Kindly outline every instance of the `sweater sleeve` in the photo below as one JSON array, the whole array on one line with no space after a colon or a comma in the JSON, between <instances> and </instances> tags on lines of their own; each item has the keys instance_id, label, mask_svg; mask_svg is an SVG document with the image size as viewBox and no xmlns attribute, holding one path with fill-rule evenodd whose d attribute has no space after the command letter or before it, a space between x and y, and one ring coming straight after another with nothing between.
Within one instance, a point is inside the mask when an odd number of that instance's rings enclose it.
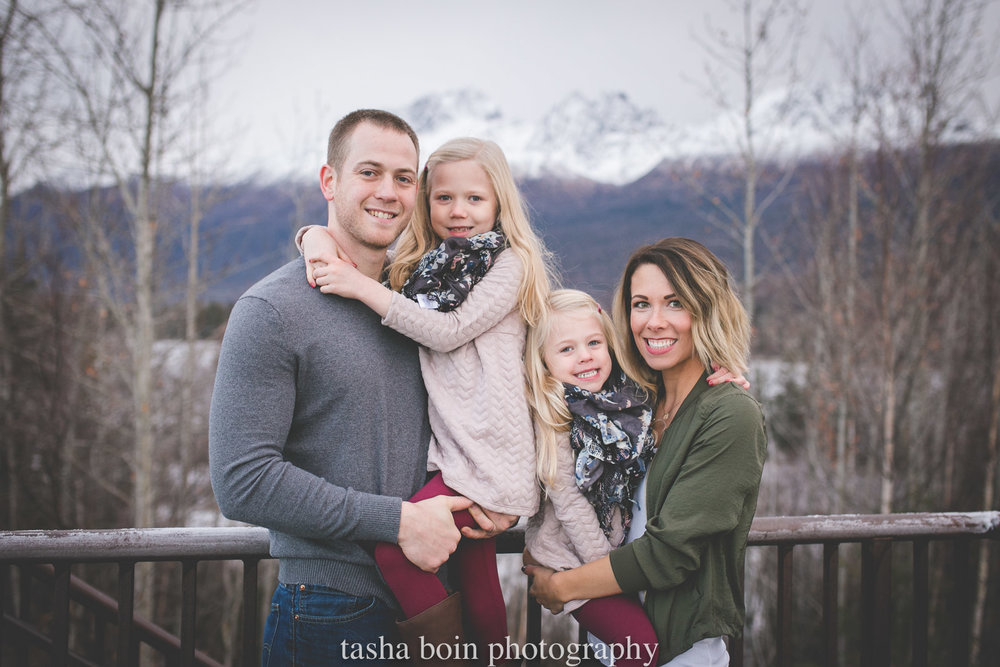
<instances>
[{"instance_id":1,"label":"sweater sleeve","mask_svg":"<svg viewBox=\"0 0 1000 667\"><path fill-rule=\"evenodd\" d=\"M548 494L556 515L573 544L574 549L583 563L594 561L608 554L611 546L602 529L593 506L576 487L574 458L568 442L561 437L557 458L558 473L555 486Z\"/></svg>"},{"instance_id":2,"label":"sweater sleeve","mask_svg":"<svg viewBox=\"0 0 1000 667\"><path fill-rule=\"evenodd\" d=\"M320 225L305 225L307 226L300 227L295 234L293 240L296 247L301 257L305 253L302 244L304 235L311 229L315 227L320 227Z\"/></svg>"},{"instance_id":3,"label":"sweater sleeve","mask_svg":"<svg viewBox=\"0 0 1000 667\"><path fill-rule=\"evenodd\" d=\"M287 461L284 452L296 403L297 357L289 348L281 317L267 301L252 297L242 297L233 308L222 345L210 413L209 438L209 461L212 485L222 513L230 519L251 523L292 535L324 540L375 540L396 543L402 500L337 486Z\"/></svg>"},{"instance_id":4,"label":"sweater sleeve","mask_svg":"<svg viewBox=\"0 0 1000 667\"><path fill-rule=\"evenodd\" d=\"M383 323L427 348L440 352L449 352L471 341L495 326L509 313L517 307L517 299L523 270L519 258L509 249L500 253L495 263L481 280L475 285L461 305L453 311L445 312L421 308L417 303L398 293L393 293L389 309L383 319Z\"/></svg>"},{"instance_id":5,"label":"sweater sleeve","mask_svg":"<svg viewBox=\"0 0 1000 667\"><path fill-rule=\"evenodd\" d=\"M747 497L756 492L762 471L765 433L759 405L747 394L735 394L722 401L708 402L700 406L699 424L676 479L648 517L645 534L610 554L612 568L620 587L627 592L650 589L667 589L679 585L699 569L708 542L736 529Z\"/></svg>"}]
</instances>

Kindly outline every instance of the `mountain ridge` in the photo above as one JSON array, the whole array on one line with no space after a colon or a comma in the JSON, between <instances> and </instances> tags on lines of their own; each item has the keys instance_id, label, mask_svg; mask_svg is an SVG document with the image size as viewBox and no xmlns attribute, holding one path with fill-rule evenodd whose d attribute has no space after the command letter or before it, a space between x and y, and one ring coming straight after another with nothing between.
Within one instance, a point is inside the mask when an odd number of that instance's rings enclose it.
<instances>
[{"instance_id":1,"label":"mountain ridge","mask_svg":"<svg viewBox=\"0 0 1000 667\"><path fill-rule=\"evenodd\" d=\"M479 90L467 88L425 95L395 111L410 122L420 138L424 157L452 137L473 136L494 140L504 151L517 179L580 178L620 186L634 183L666 163L688 163L704 160L723 161L737 159L747 151L742 114L726 110L689 127L667 124L655 110L635 105L624 92L612 91L591 95L573 92L549 109L536 123L508 117L501 107ZM862 150L876 147L876 138L893 128L902 143L914 120L883 92L866 92L867 107L856 100L845 86L817 85L793 93L783 88L758 95L750 119L754 128L754 157L763 161L795 162L842 150L852 136ZM945 139L952 143L997 136L998 128L964 110L956 115ZM882 126L868 110L878 108Z\"/></svg>"}]
</instances>

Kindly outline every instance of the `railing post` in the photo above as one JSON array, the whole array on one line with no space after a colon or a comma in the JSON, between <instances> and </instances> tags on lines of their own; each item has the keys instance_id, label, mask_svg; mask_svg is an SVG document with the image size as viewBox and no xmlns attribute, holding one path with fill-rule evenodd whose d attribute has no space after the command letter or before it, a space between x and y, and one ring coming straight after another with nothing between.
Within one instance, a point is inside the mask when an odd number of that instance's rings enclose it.
<instances>
[{"instance_id":1,"label":"railing post","mask_svg":"<svg viewBox=\"0 0 1000 667\"><path fill-rule=\"evenodd\" d=\"M54 567L53 592L52 665L63 665L68 664L69 647L69 623L70 581L71 569L69 563L56 563Z\"/></svg>"},{"instance_id":2,"label":"railing post","mask_svg":"<svg viewBox=\"0 0 1000 667\"><path fill-rule=\"evenodd\" d=\"M780 544L778 548L778 555L777 626L779 635L777 639L777 667L784 667L791 663L792 619L794 602L792 594L793 559L793 545Z\"/></svg>"},{"instance_id":3,"label":"railing post","mask_svg":"<svg viewBox=\"0 0 1000 667\"><path fill-rule=\"evenodd\" d=\"M28 621L30 617L32 594L32 582L34 575L30 566L21 565L18 569L17 583L18 591L18 598L15 603L16 609L16 616L19 620ZM14 644L15 653L14 664L27 664L28 642L22 637L16 637Z\"/></svg>"},{"instance_id":4,"label":"railing post","mask_svg":"<svg viewBox=\"0 0 1000 667\"><path fill-rule=\"evenodd\" d=\"M917 539L912 542L913 554L913 616L912 621L911 664L915 667L927 667L929 644L928 640L929 618L929 556L928 539Z\"/></svg>"},{"instance_id":5,"label":"railing post","mask_svg":"<svg viewBox=\"0 0 1000 667\"><path fill-rule=\"evenodd\" d=\"M198 561L191 559L182 560L182 595L180 664L186 666L195 666L196 613L197 609L197 569Z\"/></svg>"},{"instance_id":6,"label":"railing post","mask_svg":"<svg viewBox=\"0 0 1000 667\"><path fill-rule=\"evenodd\" d=\"M118 639L117 660L119 667L127 667L136 663L137 655L133 657L133 626L135 561L123 561L119 563L118 590Z\"/></svg>"},{"instance_id":7,"label":"railing post","mask_svg":"<svg viewBox=\"0 0 1000 667\"><path fill-rule=\"evenodd\" d=\"M541 639L541 606L530 594L526 592L526 646L531 645L538 646ZM525 661L528 667L536 666L540 664L540 659L536 656L534 659Z\"/></svg>"},{"instance_id":8,"label":"railing post","mask_svg":"<svg viewBox=\"0 0 1000 667\"><path fill-rule=\"evenodd\" d=\"M257 607L258 585L258 571L259 559L243 559L243 596L242 621L241 664L252 664L259 660L258 649L258 611Z\"/></svg>"},{"instance_id":9,"label":"railing post","mask_svg":"<svg viewBox=\"0 0 1000 667\"><path fill-rule=\"evenodd\" d=\"M890 664L891 644L891 538L876 538L862 542L862 641L861 662L863 667L883 667Z\"/></svg>"},{"instance_id":10,"label":"railing post","mask_svg":"<svg viewBox=\"0 0 1000 667\"><path fill-rule=\"evenodd\" d=\"M838 631L839 619L839 542L826 542L823 546L823 611L824 633L824 654L826 667L837 667L839 663L839 635Z\"/></svg>"},{"instance_id":11,"label":"railing post","mask_svg":"<svg viewBox=\"0 0 1000 667\"><path fill-rule=\"evenodd\" d=\"M951 601L952 607L950 616L952 620L951 641L952 645L951 654L951 664L964 665L969 663L970 653L970 633L974 583L973 572L970 560L970 544L968 538L960 538L955 540L953 550L954 561L952 567L955 578L955 583Z\"/></svg>"},{"instance_id":12,"label":"railing post","mask_svg":"<svg viewBox=\"0 0 1000 667\"><path fill-rule=\"evenodd\" d=\"M728 644L728 651L730 655L730 661L731 667L743 667L744 663L744 651L743 636L741 635L740 637L730 638Z\"/></svg>"},{"instance_id":13,"label":"railing post","mask_svg":"<svg viewBox=\"0 0 1000 667\"><path fill-rule=\"evenodd\" d=\"M0 565L0 664L4 664L4 648L7 644L4 627L7 625L5 617L9 613L13 618L14 614L12 577L13 567L6 562Z\"/></svg>"}]
</instances>

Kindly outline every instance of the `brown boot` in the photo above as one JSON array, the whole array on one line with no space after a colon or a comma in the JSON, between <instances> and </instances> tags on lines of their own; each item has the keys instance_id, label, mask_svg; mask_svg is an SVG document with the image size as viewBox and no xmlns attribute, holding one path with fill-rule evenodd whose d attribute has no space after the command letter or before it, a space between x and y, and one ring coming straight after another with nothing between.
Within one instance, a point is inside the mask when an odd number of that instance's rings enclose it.
<instances>
[{"instance_id":1,"label":"brown boot","mask_svg":"<svg viewBox=\"0 0 1000 667\"><path fill-rule=\"evenodd\" d=\"M458 667L475 664L476 649L474 643L466 643L462 623L461 593L456 591L440 602L418 614L397 624L401 639L406 644L412 664L430 667Z\"/></svg>"}]
</instances>

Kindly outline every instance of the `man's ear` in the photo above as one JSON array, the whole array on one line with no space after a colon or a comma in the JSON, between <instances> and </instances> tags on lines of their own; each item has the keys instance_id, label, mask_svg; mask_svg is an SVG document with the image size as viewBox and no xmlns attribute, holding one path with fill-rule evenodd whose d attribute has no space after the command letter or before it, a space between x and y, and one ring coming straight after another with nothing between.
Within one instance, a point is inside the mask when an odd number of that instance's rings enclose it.
<instances>
[{"instance_id":1,"label":"man's ear","mask_svg":"<svg viewBox=\"0 0 1000 667\"><path fill-rule=\"evenodd\" d=\"M333 167L327 164L323 164L320 171L320 182L322 193L327 201L333 201L336 185L336 172Z\"/></svg>"}]
</instances>

